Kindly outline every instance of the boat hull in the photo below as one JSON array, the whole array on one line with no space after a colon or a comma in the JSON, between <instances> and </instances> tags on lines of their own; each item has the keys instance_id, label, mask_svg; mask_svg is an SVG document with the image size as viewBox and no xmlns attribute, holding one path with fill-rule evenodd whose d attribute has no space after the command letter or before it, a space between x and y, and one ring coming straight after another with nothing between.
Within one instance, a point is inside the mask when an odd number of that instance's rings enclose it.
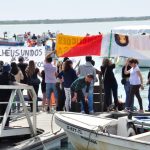
<instances>
[{"instance_id":1,"label":"boat hull","mask_svg":"<svg viewBox=\"0 0 150 150\"><path fill-rule=\"evenodd\" d=\"M150 143L135 141L133 138L132 140L125 137L122 137L114 135L107 133L102 132L97 128L95 127L90 129L84 128L75 124L70 123L72 122L67 122L62 119L61 118L58 114L58 117L56 114L55 119L56 124L57 124L62 127L68 136L73 146L76 150L146 150L150 149Z\"/></svg>"}]
</instances>

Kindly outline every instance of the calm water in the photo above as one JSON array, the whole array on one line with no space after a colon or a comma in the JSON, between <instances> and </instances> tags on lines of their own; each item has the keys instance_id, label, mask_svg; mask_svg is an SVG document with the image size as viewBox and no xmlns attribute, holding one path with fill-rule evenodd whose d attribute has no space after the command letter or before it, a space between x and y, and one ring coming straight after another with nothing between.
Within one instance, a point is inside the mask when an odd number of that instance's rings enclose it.
<instances>
[{"instance_id":1,"label":"calm water","mask_svg":"<svg viewBox=\"0 0 150 150\"><path fill-rule=\"evenodd\" d=\"M131 25L148 25L150 24L150 20L148 21L126 21L108 22L104 22L98 23L100 22L88 23L80 23L56 24L36 24L30 25L32 24L20 25L0 25L0 36L3 36L3 32L6 31L7 31L9 35L13 35L14 33L19 34L24 33L30 31L32 32L30 33L41 34L44 32L46 32L49 30L53 32L61 32L65 34L80 35L84 35L87 33L92 34L96 34L99 32L106 33L110 32L112 28L120 26Z\"/></svg>"}]
</instances>

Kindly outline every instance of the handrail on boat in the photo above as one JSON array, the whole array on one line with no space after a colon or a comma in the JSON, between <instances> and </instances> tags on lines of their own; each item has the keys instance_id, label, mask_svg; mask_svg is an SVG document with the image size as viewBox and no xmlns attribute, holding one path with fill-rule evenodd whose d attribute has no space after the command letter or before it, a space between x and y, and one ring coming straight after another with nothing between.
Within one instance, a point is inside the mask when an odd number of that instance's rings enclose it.
<instances>
[{"instance_id":1,"label":"handrail on boat","mask_svg":"<svg viewBox=\"0 0 150 150\"><path fill-rule=\"evenodd\" d=\"M11 107L13 103L13 101L16 95L16 93L18 94L20 101L20 103L22 103L24 113L28 123L29 127L29 131L32 136L35 136L37 134L36 123L37 125L36 112L36 106L37 96L33 87L34 86L24 85L0 85L0 89L8 89L12 90L7 107L4 114L2 118L3 118L0 127L0 137L12 136L18 135L24 134L26 132L22 127L21 129L16 132L16 131L16 129L13 133L12 128L5 130L5 126L7 119L9 116L9 112L11 111ZM31 95L33 102L33 121L31 121L30 115L29 113L26 105L25 102L22 90L27 90L32 96ZM1 102L0 104L6 104L6 102ZM17 133L18 131L20 132L18 133Z\"/></svg>"}]
</instances>

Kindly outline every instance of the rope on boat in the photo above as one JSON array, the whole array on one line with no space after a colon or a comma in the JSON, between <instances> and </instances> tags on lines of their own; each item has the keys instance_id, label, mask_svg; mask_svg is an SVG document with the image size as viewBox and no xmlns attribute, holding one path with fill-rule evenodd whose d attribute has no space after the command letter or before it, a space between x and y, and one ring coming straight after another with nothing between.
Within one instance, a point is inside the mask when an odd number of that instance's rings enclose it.
<instances>
[{"instance_id":1,"label":"rope on boat","mask_svg":"<svg viewBox=\"0 0 150 150\"><path fill-rule=\"evenodd\" d=\"M93 133L97 134L96 135L96 137L99 131L103 133L108 133L109 136L110 134L108 130L109 127L111 127L111 123L110 125L111 121L107 126L104 127L99 125L100 126L96 126L97 128L97 130L94 130L95 127L92 128L89 135L88 140L87 148L86 149L88 150L89 148L89 144L91 140L91 134ZM96 132L94 132L94 131L95 131Z\"/></svg>"},{"instance_id":2,"label":"rope on boat","mask_svg":"<svg viewBox=\"0 0 150 150\"><path fill-rule=\"evenodd\" d=\"M62 128L61 127L58 131L54 132L53 127L53 120L55 113L55 111L52 115L51 124L51 130L53 135L55 135L59 132L60 132ZM41 139L41 143L43 146L44 150L48 150L42 140ZM47 133L44 134L46 135L47 134L51 132L47 132ZM45 137L47 136L44 136L44 138ZM39 135L38 136L39 138ZM49 135L48 134L48 136L49 136Z\"/></svg>"},{"instance_id":3,"label":"rope on boat","mask_svg":"<svg viewBox=\"0 0 150 150\"><path fill-rule=\"evenodd\" d=\"M60 129L58 131L54 132L53 127L53 121L55 113L56 112L53 112L51 122L51 128L52 134L56 135L57 133L61 131L62 128L60 126Z\"/></svg>"}]
</instances>

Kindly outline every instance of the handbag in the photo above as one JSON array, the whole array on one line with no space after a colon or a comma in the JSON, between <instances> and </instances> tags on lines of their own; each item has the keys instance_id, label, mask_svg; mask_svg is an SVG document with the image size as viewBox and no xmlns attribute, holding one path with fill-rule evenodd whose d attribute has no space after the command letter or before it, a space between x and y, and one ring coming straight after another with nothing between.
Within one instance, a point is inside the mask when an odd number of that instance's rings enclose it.
<instances>
[{"instance_id":1,"label":"handbag","mask_svg":"<svg viewBox=\"0 0 150 150\"><path fill-rule=\"evenodd\" d=\"M126 79L124 77L121 81L122 85L125 85L126 83Z\"/></svg>"}]
</instances>

